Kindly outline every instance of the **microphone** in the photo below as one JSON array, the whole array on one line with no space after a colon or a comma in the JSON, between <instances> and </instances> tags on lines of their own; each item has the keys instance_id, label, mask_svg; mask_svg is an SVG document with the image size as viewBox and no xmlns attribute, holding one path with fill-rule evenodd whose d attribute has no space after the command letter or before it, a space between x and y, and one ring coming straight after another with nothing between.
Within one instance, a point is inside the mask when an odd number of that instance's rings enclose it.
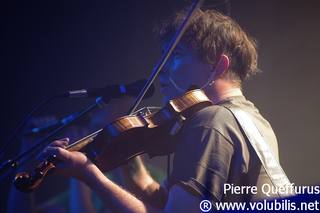
<instances>
[{"instance_id":1,"label":"microphone","mask_svg":"<svg viewBox=\"0 0 320 213\"><path fill-rule=\"evenodd\" d=\"M81 90L72 90L62 94L58 96L60 97L75 98L88 98L102 96L103 98L110 99L119 98L125 96L130 96L134 97L138 96L138 95L148 80L142 79L129 84L118 84L108 85L103 88L79 89ZM152 96L155 90L154 85L151 85L149 90L148 91L145 96L145 98L148 98Z\"/></svg>"},{"instance_id":2,"label":"microphone","mask_svg":"<svg viewBox=\"0 0 320 213\"><path fill-rule=\"evenodd\" d=\"M50 122L44 125L32 128L25 131L24 131L23 135L32 135L44 132L49 132L54 130L59 127L68 123L75 119L75 117L79 115L79 112L75 112L77 113L73 113L61 119Z\"/></svg>"}]
</instances>

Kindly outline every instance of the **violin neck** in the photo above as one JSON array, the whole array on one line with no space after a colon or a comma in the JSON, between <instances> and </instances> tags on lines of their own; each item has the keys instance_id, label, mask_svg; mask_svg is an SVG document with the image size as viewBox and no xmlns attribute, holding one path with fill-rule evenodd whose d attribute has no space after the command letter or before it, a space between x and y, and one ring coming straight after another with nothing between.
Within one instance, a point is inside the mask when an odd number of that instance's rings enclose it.
<instances>
[{"instance_id":1,"label":"violin neck","mask_svg":"<svg viewBox=\"0 0 320 213\"><path fill-rule=\"evenodd\" d=\"M66 149L70 151L78 151L80 150L87 145L93 141L94 139L103 129L100 129L86 136L81 139L80 139L73 143L68 146L67 147Z\"/></svg>"}]
</instances>

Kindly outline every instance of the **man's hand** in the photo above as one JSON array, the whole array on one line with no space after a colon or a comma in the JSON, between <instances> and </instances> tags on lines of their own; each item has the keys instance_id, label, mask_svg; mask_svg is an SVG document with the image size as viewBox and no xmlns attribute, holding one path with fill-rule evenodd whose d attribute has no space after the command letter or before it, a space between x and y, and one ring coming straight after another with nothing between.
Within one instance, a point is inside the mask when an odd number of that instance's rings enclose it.
<instances>
[{"instance_id":1,"label":"man's hand","mask_svg":"<svg viewBox=\"0 0 320 213\"><path fill-rule=\"evenodd\" d=\"M92 189L103 199L105 204L114 212L140 212L144 213L149 212L158 212L154 208L142 202L134 196L123 189L111 181L81 152L73 151L71 152L65 149L67 147L69 140L66 138L55 141L48 146L42 153L40 157L45 158L54 155L61 161L57 166L57 172L62 175L70 177L74 177L83 181Z\"/></svg>"},{"instance_id":2,"label":"man's hand","mask_svg":"<svg viewBox=\"0 0 320 213\"><path fill-rule=\"evenodd\" d=\"M46 148L44 150L40 155L39 158L44 159L50 156L54 155L62 162L59 162L56 166L56 172L61 175L69 177L73 177L84 181L84 180L90 172L95 165L88 159L86 155L80 152L74 151L70 151L66 150L66 148L69 142L69 138L65 138L63 139L57 140L53 142Z\"/></svg>"}]
</instances>

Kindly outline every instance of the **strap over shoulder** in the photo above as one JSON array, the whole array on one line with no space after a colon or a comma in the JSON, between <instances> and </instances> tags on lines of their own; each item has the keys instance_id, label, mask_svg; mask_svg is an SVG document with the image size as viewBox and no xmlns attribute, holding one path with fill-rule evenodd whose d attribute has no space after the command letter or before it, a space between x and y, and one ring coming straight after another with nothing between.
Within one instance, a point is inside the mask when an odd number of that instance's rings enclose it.
<instances>
[{"instance_id":1,"label":"strap over shoulder","mask_svg":"<svg viewBox=\"0 0 320 213\"><path fill-rule=\"evenodd\" d=\"M289 180L281 166L272 153L270 148L268 144L264 139L256 125L250 115L246 112L242 110L238 107L230 106L225 106L225 108L229 110L234 116L245 134L245 135L255 151L261 162L268 176L274 187L281 189L286 189L284 190L277 190L278 195L281 197L286 197L295 195L292 189L292 185Z\"/></svg>"}]
</instances>

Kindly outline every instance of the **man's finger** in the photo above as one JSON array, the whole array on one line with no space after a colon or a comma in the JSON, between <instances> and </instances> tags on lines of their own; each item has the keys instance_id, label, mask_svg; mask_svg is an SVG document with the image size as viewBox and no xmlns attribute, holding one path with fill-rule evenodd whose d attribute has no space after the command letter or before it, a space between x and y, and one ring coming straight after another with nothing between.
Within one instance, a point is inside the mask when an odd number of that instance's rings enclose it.
<instances>
[{"instance_id":1,"label":"man's finger","mask_svg":"<svg viewBox=\"0 0 320 213\"><path fill-rule=\"evenodd\" d=\"M62 138L64 139L60 139L53 142L40 153L37 157L37 159L41 161L46 159L47 158L51 155L50 153L52 152L52 148L57 148L59 147L63 149L67 147L69 143L69 138Z\"/></svg>"},{"instance_id":2,"label":"man's finger","mask_svg":"<svg viewBox=\"0 0 320 213\"><path fill-rule=\"evenodd\" d=\"M48 157L54 155L59 159L63 161L68 161L70 157L69 155L70 155L69 151L65 150L64 148L58 147L48 147L45 151L46 153L44 154Z\"/></svg>"},{"instance_id":3,"label":"man's finger","mask_svg":"<svg viewBox=\"0 0 320 213\"><path fill-rule=\"evenodd\" d=\"M69 138L65 138L57 140L56 140L50 144L50 147L61 147L66 148L64 147L68 146L69 142Z\"/></svg>"}]
</instances>

